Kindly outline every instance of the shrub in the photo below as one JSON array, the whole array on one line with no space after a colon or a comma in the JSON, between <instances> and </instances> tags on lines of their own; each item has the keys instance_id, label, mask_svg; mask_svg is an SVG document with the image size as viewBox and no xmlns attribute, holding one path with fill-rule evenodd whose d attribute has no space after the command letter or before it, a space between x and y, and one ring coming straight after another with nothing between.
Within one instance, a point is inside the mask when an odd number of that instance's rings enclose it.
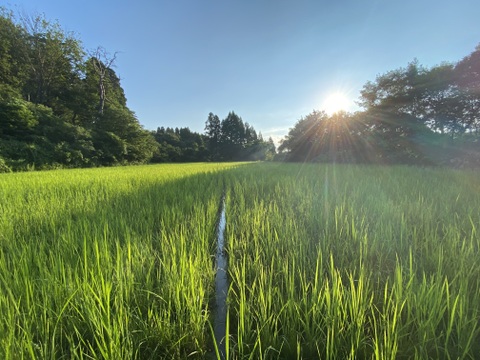
<instances>
[{"instance_id":1,"label":"shrub","mask_svg":"<svg viewBox=\"0 0 480 360\"><path fill-rule=\"evenodd\" d=\"M0 173L7 173L12 172L12 169L10 168L2 157L0 157Z\"/></svg>"}]
</instances>

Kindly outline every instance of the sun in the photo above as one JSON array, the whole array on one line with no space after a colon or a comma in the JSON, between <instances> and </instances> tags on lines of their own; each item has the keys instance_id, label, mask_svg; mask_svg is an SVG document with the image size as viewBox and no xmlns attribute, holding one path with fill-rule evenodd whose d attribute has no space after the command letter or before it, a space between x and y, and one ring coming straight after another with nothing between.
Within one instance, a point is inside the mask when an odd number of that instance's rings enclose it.
<instances>
[{"instance_id":1,"label":"sun","mask_svg":"<svg viewBox=\"0 0 480 360\"><path fill-rule=\"evenodd\" d=\"M345 93L341 92L332 92L324 99L322 108L327 114L331 115L337 112L342 111L346 111L350 105L351 101L350 100Z\"/></svg>"}]
</instances>

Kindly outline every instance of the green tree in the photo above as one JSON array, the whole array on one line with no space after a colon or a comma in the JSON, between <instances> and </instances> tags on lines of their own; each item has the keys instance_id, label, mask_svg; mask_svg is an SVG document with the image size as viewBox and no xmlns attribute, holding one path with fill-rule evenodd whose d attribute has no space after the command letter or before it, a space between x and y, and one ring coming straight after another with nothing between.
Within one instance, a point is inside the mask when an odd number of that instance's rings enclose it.
<instances>
[{"instance_id":1,"label":"green tree","mask_svg":"<svg viewBox=\"0 0 480 360\"><path fill-rule=\"evenodd\" d=\"M156 162L189 162L206 161L213 157L208 152L206 145L206 136L193 132L188 127L175 129L160 127L153 134L159 146L158 151L155 153L153 161Z\"/></svg>"},{"instance_id":2,"label":"green tree","mask_svg":"<svg viewBox=\"0 0 480 360\"><path fill-rule=\"evenodd\" d=\"M96 141L95 146L100 152L100 159L108 164L121 163L143 163L148 161L153 155L157 146L155 140L149 132L143 129L132 111L125 107L106 107L104 112L95 124L94 129Z\"/></svg>"},{"instance_id":3,"label":"green tree","mask_svg":"<svg viewBox=\"0 0 480 360\"><path fill-rule=\"evenodd\" d=\"M244 156L243 150L246 143L245 127L242 118L238 116L235 112L231 111L221 123L221 137L220 141L222 158L227 161L236 160L241 160Z\"/></svg>"},{"instance_id":4,"label":"green tree","mask_svg":"<svg viewBox=\"0 0 480 360\"><path fill-rule=\"evenodd\" d=\"M205 133L208 139L208 147L210 154L212 160L217 161L221 159L220 150L221 146L220 142L221 142L222 133L221 126L221 122L218 116L210 112L208 116L207 120L205 124Z\"/></svg>"},{"instance_id":5,"label":"green tree","mask_svg":"<svg viewBox=\"0 0 480 360\"><path fill-rule=\"evenodd\" d=\"M469 130L474 131L478 136L480 133L480 45L478 45L474 51L456 64L454 71L456 84L459 88L461 94L463 106L463 116Z\"/></svg>"},{"instance_id":6,"label":"green tree","mask_svg":"<svg viewBox=\"0 0 480 360\"><path fill-rule=\"evenodd\" d=\"M294 161L310 161L319 155L321 148L322 135L321 130L322 123L328 119L328 115L323 111L315 111L298 120L294 126L290 129L288 134L281 142L279 149L280 152L288 152L287 160Z\"/></svg>"},{"instance_id":7,"label":"green tree","mask_svg":"<svg viewBox=\"0 0 480 360\"><path fill-rule=\"evenodd\" d=\"M480 97L480 45L478 45L474 51L456 64L455 69L457 77L457 84L463 88L468 90L473 94Z\"/></svg>"},{"instance_id":8,"label":"green tree","mask_svg":"<svg viewBox=\"0 0 480 360\"><path fill-rule=\"evenodd\" d=\"M310 161L333 162L365 162L369 153L369 144L367 143L368 129L363 121L358 115L354 115L341 111L329 116L323 111L314 111L310 114L301 118L289 132L287 136L283 139L279 147L279 151L285 152L285 159L289 161Z\"/></svg>"},{"instance_id":9,"label":"green tree","mask_svg":"<svg viewBox=\"0 0 480 360\"><path fill-rule=\"evenodd\" d=\"M368 82L361 92L360 104L365 108L368 114L378 118L384 117L385 121L383 125L384 130L389 124L393 125L391 131L400 132L402 136L407 136L418 130L425 131L425 127L441 133L448 133L453 135L470 131L475 122L474 115L478 109L478 103L475 102L471 86L474 82L475 75L468 72L474 67L469 65L474 53L472 57L468 57L456 66L446 63L435 66L429 69L419 65L417 61L410 63L407 67L394 70L377 77L376 82ZM406 120L405 124L400 124L400 120ZM460 86L464 86L465 90L463 92Z\"/></svg>"},{"instance_id":10,"label":"green tree","mask_svg":"<svg viewBox=\"0 0 480 360\"><path fill-rule=\"evenodd\" d=\"M22 86L25 81L26 75L25 63L26 57L25 51L26 47L26 34L23 28L16 24L12 13L7 11L5 8L0 7L0 87L5 91L15 92L18 96L21 92Z\"/></svg>"},{"instance_id":11,"label":"green tree","mask_svg":"<svg viewBox=\"0 0 480 360\"><path fill-rule=\"evenodd\" d=\"M83 167L96 165L95 159L95 150L91 131L80 126L69 123L53 113L52 109L44 106L31 104L30 107L33 113L38 120L38 125L35 130L34 144L36 149L39 150L35 160L35 167L48 167L49 163L53 163L68 167Z\"/></svg>"},{"instance_id":12,"label":"green tree","mask_svg":"<svg viewBox=\"0 0 480 360\"><path fill-rule=\"evenodd\" d=\"M245 126L241 117L234 113L236 112L231 111L227 116L221 123L221 142L232 145L241 146L246 143L246 139Z\"/></svg>"},{"instance_id":13,"label":"green tree","mask_svg":"<svg viewBox=\"0 0 480 360\"><path fill-rule=\"evenodd\" d=\"M53 108L55 112L68 109L68 93L72 83L79 81L82 69L84 53L79 40L71 34L65 32L58 23L50 23L44 16L39 15L35 16L26 16L22 17L23 26L27 33L25 45L27 79L23 89L23 94L26 99L35 103L45 105Z\"/></svg>"}]
</instances>

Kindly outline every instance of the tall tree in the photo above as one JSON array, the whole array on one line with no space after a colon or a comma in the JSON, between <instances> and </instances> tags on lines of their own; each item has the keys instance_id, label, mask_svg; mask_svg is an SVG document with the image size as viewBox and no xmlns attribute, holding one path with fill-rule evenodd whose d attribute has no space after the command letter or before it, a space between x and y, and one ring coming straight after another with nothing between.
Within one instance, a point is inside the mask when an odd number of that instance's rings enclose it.
<instances>
[{"instance_id":1,"label":"tall tree","mask_svg":"<svg viewBox=\"0 0 480 360\"><path fill-rule=\"evenodd\" d=\"M417 61L410 63L407 67L394 70L377 77L376 82L368 82L361 92L360 104L367 110L368 114L374 115L377 119L386 118L382 128L387 129L390 124L390 130L405 135L409 135L418 130L424 131L426 127L438 132L454 134L467 132L471 127L472 119L465 115L474 113L471 108L474 103L472 95L469 91L461 91L458 84L465 84L467 90L475 77L466 70L471 68L468 57L464 66L459 64L456 68L451 64L445 63L433 67L429 69L419 65ZM402 125L400 121L406 120ZM456 75L459 80L455 80Z\"/></svg>"},{"instance_id":2,"label":"tall tree","mask_svg":"<svg viewBox=\"0 0 480 360\"><path fill-rule=\"evenodd\" d=\"M478 45L474 51L470 54L457 63L455 69L457 77L457 83L464 88L467 89L474 94L480 97L480 45Z\"/></svg>"},{"instance_id":3,"label":"tall tree","mask_svg":"<svg viewBox=\"0 0 480 360\"><path fill-rule=\"evenodd\" d=\"M240 147L244 145L246 141L245 127L242 118L238 116L235 112L231 111L227 116L221 123L222 143L224 144L233 145L236 147Z\"/></svg>"},{"instance_id":4,"label":"tall tree","mask_svg":"<svg viewBox=\"0 0 480 360\"><path fill-rule=\"evenodd\" d=\"M247 122L245 124L245 142L248 146L257 142L258 138L257 134L254 128Z\"/></svg>"},{"instance_id":5,"label":"tall tree","mask_svg":"<svg viewBox=\"0 0 480 360\"><path fill-rule=\"evenodd\" d=\"M5 8L0 7L0 87L4 93L9 91L20 94L26 75L25 63L26 57L25 51L27 47L25 43L26 41L26 34L24 29L20 26L16 24L12 13L7 11Z\"/></svg>"},{"instance_id":6,"label":"tall tree","mask_svg":"<svg viewBox=\"0 0 480 360\"><path fill-rule=\"evenodd\" d=\"M396 114L408 114L414 117L418 117L420 112L422 92L424 87L421 81L421 76L426 70L415 60L406 67L390 71L385 74L378 76L374 82L367 82L362 89L359 104L366 109L371 109L375 108L385 112Z\"/></svg>"},{"instance_id":7,"label":"tall tree","mask_svg":"<svg viewBox=\"0 0 480 360\"><path fill-rule=\"evenodd\" d=\"M208 138L208 146L211 156L212 160L217 161L221 159L220 152L220 143L222 135L221 122L218 116L210 112L208 116L207 120L205 124L205 133Z\"/></svg>"},{"instance_id":8,"label":"tall tree","mask_svg":"<svg viewBox=\"0 0 480 360\"><path fill-rule=\"evenodd\" d=\"M456 64L454 71L455 71L456 83L460 90L464 106L463 109L465 120L468 124L469 128L477 134L480 134L480 45L478 45L474 51Z\"/></svg>"},{"instance_id":9,"label":"tall tree","mask_svg":"<svg viewBox=\"0 0 480 360\"><path fill-rule=\"evenodd\" d=\"M28 101L52 107L55 112L57 104L65 99L65 95L69 90L73 82L78 81L82 68L84 52L79 41L73 35L63 31L58 23L50 23L44 16L38 15L36 16L23 16L22 21L27 33L26 44L27 48L25 49L28 78L23 90L23 94Z\"/></svg>"}]
</instances>

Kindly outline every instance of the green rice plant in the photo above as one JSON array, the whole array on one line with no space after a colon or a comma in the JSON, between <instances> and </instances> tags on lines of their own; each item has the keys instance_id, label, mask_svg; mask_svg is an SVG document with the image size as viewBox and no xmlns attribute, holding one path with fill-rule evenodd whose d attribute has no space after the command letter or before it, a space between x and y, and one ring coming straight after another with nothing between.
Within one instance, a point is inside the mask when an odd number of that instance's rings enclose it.
<instances>
[{"instance_id":1,"label":"green rice plant","mask_svg":"<svg viewBox=\"0 0 480 360\"><path fill-rule=\"evenodd\" d=\"M232 346L233 358L304 359L369 358L374 359L417 358L474 358L479 351L479 296L478 233L480 200L478 172L426 168L299 164L253 164L227 172L227 232L230 274L232 283L229 298L232 321L236 326Z\"/></svg>"},{"instance_id":2,"label":"green rice plant","mask_svg":"<svg viewBox=\"0 0 480 360\"><path fill-rule=\"evenodd\" d=\"M221 358L209 328L214 285L215 227L221 195L226 192L226 246L231 286L228 294L227 359L347 359L446 358L474 359L480 351L480 266L478 262L480 214L480 179L478 172L406 167L266 163L257 164L190 164L4 174L0 176L0 358L145 359Z\"/></svg>"},{"instance_id":3,"label":"green rice plant","mask_svg":"<svg viewBox=\"0 0 480 360\"><path fill-rule=\"evenodd\" d=\"M189 164L99 169L50 171L37 173L5 174L0 177L0 337L0 359L28 358L35 359L114 359L203 358L209 350L207 327L210 312L209 303L212 296L214 272L212 256L215 244L214 233L218 204L223 189L221 172L238 165L234 164Z\"/></svg>"}]
</instances>

